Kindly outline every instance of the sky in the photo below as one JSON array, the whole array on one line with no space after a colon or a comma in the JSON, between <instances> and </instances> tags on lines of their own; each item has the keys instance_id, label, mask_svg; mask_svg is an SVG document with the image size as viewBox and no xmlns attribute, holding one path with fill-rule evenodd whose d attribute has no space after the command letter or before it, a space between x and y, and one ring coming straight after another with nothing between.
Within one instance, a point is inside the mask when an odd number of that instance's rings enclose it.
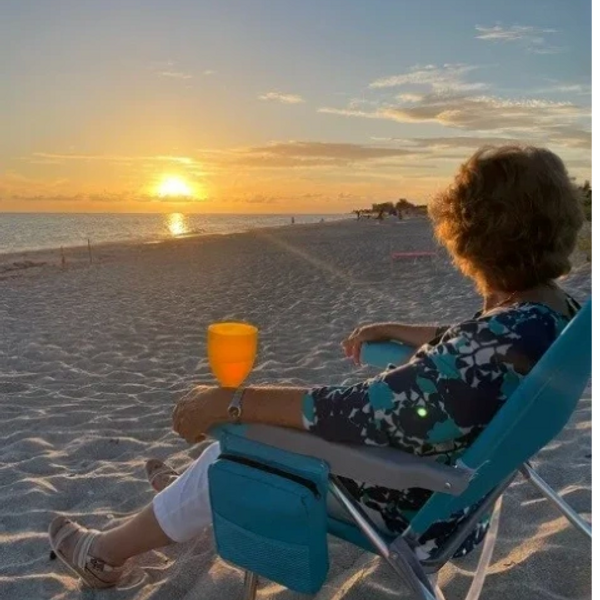
<instances>
[{"instance_id":1,"label":"sky","mask_svg":"<svg viewBox=\"0 0 600 600\"><path fill-rule=\"evenodd\" d=\"M449 184L457 166L481 145L520 142L546 146L559 154L572 175L581 181L591 177L591 2L584 0L152 0L7 0L0 2L0 211L39 212L338 213L401 197L421 204Z\"/></svg>"}]
</instances>

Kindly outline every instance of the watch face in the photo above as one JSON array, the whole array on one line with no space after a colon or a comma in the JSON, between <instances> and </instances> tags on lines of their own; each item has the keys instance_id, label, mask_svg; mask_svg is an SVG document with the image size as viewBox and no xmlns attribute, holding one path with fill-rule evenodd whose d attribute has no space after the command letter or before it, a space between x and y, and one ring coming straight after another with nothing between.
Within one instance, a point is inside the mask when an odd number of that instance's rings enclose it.
<instances>
[{"instance_id":1,"label":"watch face","mask_svg":"<svg viewBox=\"0 0 600 600\"><path fill-rule=\"evenodd\" d=\"M231 406L233 407L229 407L228 412L230 417L235 418L239 418L241 415L241 410L240 408L236 406Z\"/></svg>"}]
</instances>

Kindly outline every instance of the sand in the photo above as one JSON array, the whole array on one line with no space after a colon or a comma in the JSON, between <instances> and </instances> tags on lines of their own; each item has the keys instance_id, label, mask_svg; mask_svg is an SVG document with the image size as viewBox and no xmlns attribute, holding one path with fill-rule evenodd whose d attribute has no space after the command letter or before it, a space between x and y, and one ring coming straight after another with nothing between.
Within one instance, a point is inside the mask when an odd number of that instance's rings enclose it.
<instances>
[{"instance_id":1,"label":"sand","mask_svg":"<svg viewBox=\"0 0 600 600\"><path fill-rule=\"evenodd\" d=\"M459 276L441 250L432 258L389 261L390 252L436 250L428 224L422 219L397 223L351 222L291 227L149 245L106 246L95 250L95 264L87 264L87 248L68 252L64 270L56 251L3 258L0 267L30 261L34 266L0 270L0 432L0 598L21 600L90 598L149 599L229 599L241 592L241 573L215 556L210 532L191 543L140 557L122 589L106 592L80 591L77 581L55 561L50 561L46 530L54 514L64 513L91 527L107 528L150 501L153 493L144 478L143 463L149 456L168 460L180 469L201 452L202 446L190 447L169 429L173 403L195 383L212 381L205 356L205 329L210 322L223 319L245 319L260 326L260 352L251 382L302 384L355 382L373 371L353 368L341 355L339 342L356 324L382 320L413 322L448 322L467 317L480 307L471 285ZM519 479L506 494L498 544L483 595L485 599L590 598L590 544L529 486ZM591 520L591 399L583 399L568 428L533 461L543 476L586 518ZM381 560L332 538L330 576L317 600L395 599L401 587ZM439 579L449 599L465 593L477 556L471 556L444 568ZM581 300L591 294L591 271L582 261L564 285ZM284 600L303 597L264 581L258 597Z\"/></svg>"}]
</instances>

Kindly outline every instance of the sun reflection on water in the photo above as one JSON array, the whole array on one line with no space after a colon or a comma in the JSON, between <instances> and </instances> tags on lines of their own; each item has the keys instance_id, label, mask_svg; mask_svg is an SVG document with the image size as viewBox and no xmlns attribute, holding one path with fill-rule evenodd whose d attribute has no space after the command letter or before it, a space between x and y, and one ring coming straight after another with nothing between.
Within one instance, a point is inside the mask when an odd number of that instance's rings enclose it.
<instances>
[{"instance_id":1,"label":"sun reflection on water","mask_svg":"<svg viewBox=\"0 0 600 600\"><path fill-rule=\"evenodd\" d=\"M186 216L180 213L172 213L167 215L166 216L166 222L167 228L170 234L174 237L178 237L189 233L189 229L188 224L186 220Z\"/></svg>"}]
</instances>

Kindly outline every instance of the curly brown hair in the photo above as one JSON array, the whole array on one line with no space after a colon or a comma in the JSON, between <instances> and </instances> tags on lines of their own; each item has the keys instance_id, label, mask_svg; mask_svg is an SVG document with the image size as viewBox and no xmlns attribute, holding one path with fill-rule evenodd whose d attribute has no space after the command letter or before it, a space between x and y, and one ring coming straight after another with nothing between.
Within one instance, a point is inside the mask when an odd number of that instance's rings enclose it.
<instances>
[{"instance_id":1,"label":"curly brown hair","mask_svg":"<svg viewBox=\"0 0 600 600\"><path fill-rule=\"evenodd\" d=\"M452 185L445 191L436 196L428 208L437 238L446 246L460 270L475 281L481 291L492 290L510 292L522 291L553 280L568 273L572 267L569 258L575 247L578 232L584 221L579 192L571 180L561 159L549 150L535 147L505 146L481 148L461 166Z\"/></svg>"}]
</instances>

